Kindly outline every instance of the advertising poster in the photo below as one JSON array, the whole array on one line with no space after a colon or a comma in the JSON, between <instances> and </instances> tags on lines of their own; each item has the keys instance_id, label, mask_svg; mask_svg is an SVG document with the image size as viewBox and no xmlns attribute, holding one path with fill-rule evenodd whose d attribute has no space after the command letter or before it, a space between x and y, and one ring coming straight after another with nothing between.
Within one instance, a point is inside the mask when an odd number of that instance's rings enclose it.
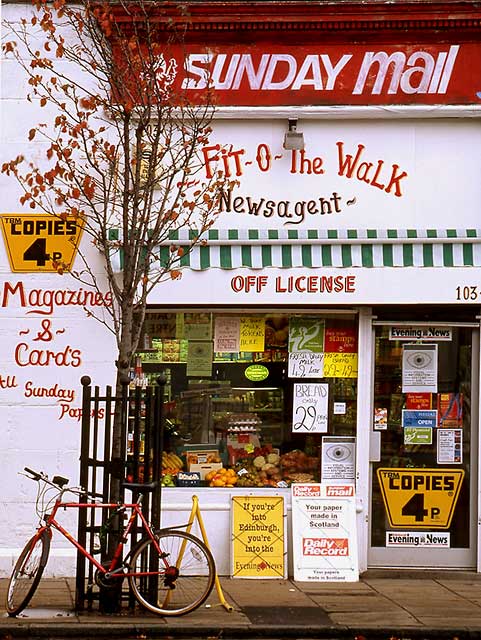
<instances>
[{"instance_id":1,"label":"advertising poster","mask_svg":"<svg viewBox=\"0 0 481 640\"><path fill-rule=\"evenodd\" d=\"M288 376L301 378L314 377L324 377L324 334L325 322L316 318L310 318L292 317L289 322L289 332L288 347L289 351L288 360Z\"/></svg>"},{"instance_id":2,"label":"advertising poster","mask_svg":"<svg viewBox=\"0 0 481 640\"><path fill-rule=\"evenodd\" d=\"M325 331L324 346L324 377L357 378L358 368L357 339L357 332L355 327L327 327Z\"/></svg>"},{"instance_id":3,"label":"advertising poster","mask_svg":"<svg viewBox=\"0 0 481 640\"><path fill-rule=\"evenodd\" d=\"M437 424L438 413L437 410L420 410L402 409L402 427L426 427L435 428Z\"/></svg>"},{"instance_id":4,"label":"advertising poster","mask_svg":"<svg viewBox=\"0 0 481 640\"><path fill-rule=\"evenodd\" d=\"M374 410L374 430L386 430L388 423L388 411L387 407L376 407Z\"/></svg>"},{"instance_id":5,"label":"advertising poster","mask_svg":"<svg viewBox=\"0 0 481 640\"><path fill-rule=\"evenodd\" d=\"M442 463L449 464L462 464L463 460L463 429L439 429L437 432L437 460L438 464Z\"/></svg>"},{"instance_id":6,"label":"advertising poster","mask_svg":"<svg viewBox=\"0 0 481 640\"><path fill-rule=\"evenodd\" d=\"M423 444L428 445L432 445L432 439L433 429L429 427L404 427L404 445L421 445Z\"/></svg>"},{"instance_id":7,"label":"advertising poster","mask_svg":"<svg viewBox=\"0 0 481 640\"><path fill-rule=\"evenodd\" d=\"M408 344L403 345L402 368L402 393L426 392L437 393L438 355L438 348L437 344Z\"/></svg>"},{"instance_id":8,"label":"advertising poster","mask_svg":"<svg viewBox=\"0 0 481 640\"><path fill-rule=\"evenodd\" d=\"M406 409L411 410L419 409L420 410L428 410L432 409L432 397L433 397L431 393L408 393L405 400L406 402Z\"/></svg>"},{"instance_id":9,"label":"advertising poster","mask_svg":"<svg viewBox=\"0 0 481 640\"><path fill-rule=\"evenodd\" d=\"M464 469L438 468L433 469L423 468L390 468L377 468L377 475L389 524L392 528L417 529L435 528L440 529L449 529L464 478Z\"/></svg>"},{"instance_id":10,"label":"advertising poster","mask_svg":"<svg viewBox=\"0 0 481 640\"><path fill-rule=\"evenodd\" d=\"M284 498L277 496L252 496L232 496L232 530L231 577L236 578L273 578L282 579L287 577L287 556L285 530L286 516Z\"/></svg>"},{"instance_id":11,"label":"advertising poster","mask_svg":"<svg viewBox=\"0 0 481 640\"><path fill-rule=\"evenodd\" d=\"M329 388L328 384L320 383L314 383L306 384L295 383L293 389L293 410L292 433L325 433L328 429L328 392Z\"/></svg>"},{"instance_id":12,"label":"advertising poster","mask_svg":"<svg viewBox=\"0 0 481 640\"><path fill-rule=\"evenodd\" d=\"M291 487L292 502L293 558L294 580L303 581L324 581L353 582L359 579L356 531L356 510L354 484L337 485L313 483L309 484L294 483Z\"/></svg>"},{"instance_id":13,"label":"advertising poster","mask_svg":"<svg viewBox=\"0 0 481 640\"><path fill-rule=\"evenodd\" d=\"M437 397L438 421L439 419L438 426L444 428L462 428L463 424L463 393L439 393Z\"/></svg>"},{"instance_id":14,"label":"advertising poster","mask_svg":"<svg viewBox=\"0 0 481 640\"><path fill-rule=\"evenodd\" d=\"M355 479L355 438L346 436L324 436L322 439L322 452L321 483L338 484L354 483Z\"/></svg>"}]
</instances>

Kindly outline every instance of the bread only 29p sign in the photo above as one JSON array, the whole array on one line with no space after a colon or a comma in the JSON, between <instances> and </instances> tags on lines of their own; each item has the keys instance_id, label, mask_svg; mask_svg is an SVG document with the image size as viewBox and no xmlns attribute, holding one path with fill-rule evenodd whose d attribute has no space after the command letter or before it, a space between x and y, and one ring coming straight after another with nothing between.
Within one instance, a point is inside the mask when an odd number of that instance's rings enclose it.
<instances>
[{"instance_id":1,"label":"bread only 29p sign","mask_svg":"<svg viewBox=\"0 0 481 640\"><path fill-rule=\"evenodd\" d=\"M60 265L63 270L70 270L77 252L82 232L83 225L81 220L68 217L64 219L53 215L35 214L31 215L17 214L4 214L0 216L3 234L8 254L12 272L56 272Z\"/></svg>"}]
</instances>

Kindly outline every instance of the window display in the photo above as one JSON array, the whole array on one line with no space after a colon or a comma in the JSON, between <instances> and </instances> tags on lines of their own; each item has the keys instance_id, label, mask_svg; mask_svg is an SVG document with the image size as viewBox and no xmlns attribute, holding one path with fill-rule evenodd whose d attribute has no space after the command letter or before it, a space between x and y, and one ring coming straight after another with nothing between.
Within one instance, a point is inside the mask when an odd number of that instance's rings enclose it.
<instances>
[{"instance_id":1,"label":"window display","mask_svg":"<svg viewBox=\"0 0 481 640\"><path fill-rule=\"evenodd\" d=\"M259 487L287 487L293 482L321 481L323 439L334 436L355 438L356 424L357 372L357 320L355 315L258 314L165 313L152 311L147 314L140 349L136 354L131 373L131 387L154 384L161 373L166 379L163 413L166 426L162 470L164 486Z\"/></svg>"}]
</instances>

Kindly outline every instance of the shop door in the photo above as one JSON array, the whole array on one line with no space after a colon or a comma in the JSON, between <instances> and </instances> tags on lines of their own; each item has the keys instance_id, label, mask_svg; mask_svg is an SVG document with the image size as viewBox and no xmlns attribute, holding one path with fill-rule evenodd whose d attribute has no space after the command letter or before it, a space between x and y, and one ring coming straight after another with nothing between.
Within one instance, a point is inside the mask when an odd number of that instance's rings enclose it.
<instances>
[{"instance_id":1,"label":"shop door","mask_svg":"<svg viewBox=\"0 0 481 640\"><path fill-rule=\"evenodd\" d=\"M471 568L476 567L476 530L477 516L476 499L477 469L478 379L479 331L470 326L430 327L404 324L400 325L379 325L375 327L374 407L371 460L371 497L369 567L398 567ZM424 334L431 328L437 329L437 338L429 341Z\"/></svg>"}]
</instances>

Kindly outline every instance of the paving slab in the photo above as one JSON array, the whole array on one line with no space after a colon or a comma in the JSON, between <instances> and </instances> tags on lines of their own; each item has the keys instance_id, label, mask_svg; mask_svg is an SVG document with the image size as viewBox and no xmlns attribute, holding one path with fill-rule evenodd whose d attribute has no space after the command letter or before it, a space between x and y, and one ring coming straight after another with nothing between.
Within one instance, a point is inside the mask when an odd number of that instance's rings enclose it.
<instances>
[{"instance_id":1,"label":"paving slab","mask_svg":"<svg viewBox=\"0 0 481 640\"><path fill-rule=\"evenodd\" d=\"M136 638L206 639L267 638L274 640L279 638L342 640L363 636L368 640L388 640L392 637L413 640L443 640L481 638L481 582L475 574L453 579L439 572L436 576L416 574L416 579L401 574L392 578L379 574L355 583L329 583L295 582L291 580L253 580L221 578L222 591L231 611L222 606L218 592L214 590L206 603L194 612L182 617L160 617L137 608L132 611L125 606L120 614L102 615L96 610L80 612L74 612L75 582L71 579L43 579L32 603L18 619L0 615L0 638L51 638L76 640L93 637L117 640ZM5 597L7 580L0 579L0 597Z\"/></svg>"}]
</instances>

